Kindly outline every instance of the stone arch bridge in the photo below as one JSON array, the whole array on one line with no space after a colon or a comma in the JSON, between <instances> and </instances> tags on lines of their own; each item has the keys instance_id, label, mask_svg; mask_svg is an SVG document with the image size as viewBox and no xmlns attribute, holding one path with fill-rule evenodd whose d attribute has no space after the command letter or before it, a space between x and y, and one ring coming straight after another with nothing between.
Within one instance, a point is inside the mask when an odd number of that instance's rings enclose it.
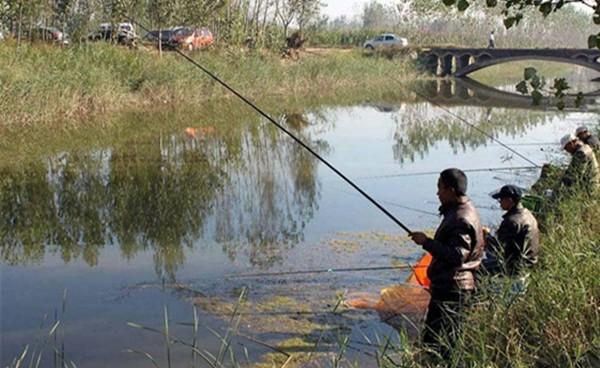
<instances>
[{"instance_id":1,"label":"stone arch bridge","mask_svg":"<svg viewBox=\"0 0 600 368\"><path fill-rule=\"evenodd\" d=\"M600 72L600 49L503 49L481 48L431 48L422 50L419 55L421 62L427 70L439 76L445 76L464 77L473 72L493 65L520 60L538 60L568 63L583 66Z\"/></svg>"}]
</instances>

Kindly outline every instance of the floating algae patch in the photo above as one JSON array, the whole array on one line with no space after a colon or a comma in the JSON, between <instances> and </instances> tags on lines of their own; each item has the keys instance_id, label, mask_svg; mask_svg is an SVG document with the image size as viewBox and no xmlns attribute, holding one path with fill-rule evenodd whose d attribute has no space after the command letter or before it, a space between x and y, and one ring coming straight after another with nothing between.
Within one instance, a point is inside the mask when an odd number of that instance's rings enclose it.
<instances>
[{"instance_id":1,"label":"floating algae patch","mask_svg":"<svg viewBox=\"0 0 600 368\"><path fill-rule=\"evenodd\" d=\"M332 250L338 253L342 253L349 252L354 253L360 250L361 245L358 241L352 240L336 239L332 239L328 241L328 245L332 248Z\"/></svg>"},{"instance_id":2,"label":"floating algae patch","mask_svg":"<svg viewBox=\"0 0 600 368\"><path fill-rule=\"evenodd\" d=\"M314 342L308 341L301 338L292 338L283 341L275 346L279 351L266 354L262 357L261 362L252 365L252 368L278 368L284 366L288 368L294 368L314 366L327 366L319 364L331 361L336 353L319 349L319 345Z\"/></svg>"}]
</instances>

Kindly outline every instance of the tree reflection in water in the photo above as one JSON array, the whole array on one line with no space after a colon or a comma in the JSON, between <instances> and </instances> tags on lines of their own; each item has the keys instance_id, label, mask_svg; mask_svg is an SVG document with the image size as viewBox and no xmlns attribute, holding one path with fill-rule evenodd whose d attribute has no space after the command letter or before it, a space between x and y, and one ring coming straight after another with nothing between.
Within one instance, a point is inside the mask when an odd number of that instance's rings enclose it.
<instances>
[{"instance_id":1,"label":"tree reflection in water","mask_svg":"<svg viewBox=\"0 0 600 368\"><path fill-rule=\"evenodd\" d=\"M96 266L101 249L107 245L118 246L124 258L132 259L141 251L150 250L154 252L154 261L157 274L171 278L185 261L184 247L191 248L204 237L214 237L233 260L241 249L247 252L252 265L266 266L276 262L282 247L295 245L301 239L303 229L317 207L319 187L316 176L317 161L299 146L268 126L249 124L249 128L228 130L224 136L195 138L178 133L152 135L145 138L138 137L118 146L86 152L65 152L19 167L4 166L0 180L1 258L9 264L41 263L46 252L59 254L65 263L81 258L90 266ZM306 128L288 124L305 141L310 142L312 138ZM326 152L326 142L315 141L313 145L317 151ZM216 224L212 230L208 223Z\"/></svg>"},{"instance_id":2,"label":"tree reflection in water","mask_svg":"<svg viewBox=\"0 0 600 368\"><path fill-rule=\"evenodd\" d=\"M431 80L418 83L413 87L421 94L435 103L443 105L472 124L495 137L506 135L514 137L519 135L538 125L545 123L549 116L542 111L536 111L533 105L519 105L519 107L527 106L532 109L514 109L514 101L510 97L506 99L503 94L493 95L493 101L488 90L483 91L476 89L476 85L470 85L470 89L456 86L457 81L451 80ZM455 153L487 145L492 140L444 111L428 102L418 100L412 104L403 104L393 114L395 122L394 141L393 148L394 159L401 163L424 158L438 141L446 141ZM498 106L504 102L507 107L490 108L485 106L486 101Z\"/></svg>"}]
</instances>

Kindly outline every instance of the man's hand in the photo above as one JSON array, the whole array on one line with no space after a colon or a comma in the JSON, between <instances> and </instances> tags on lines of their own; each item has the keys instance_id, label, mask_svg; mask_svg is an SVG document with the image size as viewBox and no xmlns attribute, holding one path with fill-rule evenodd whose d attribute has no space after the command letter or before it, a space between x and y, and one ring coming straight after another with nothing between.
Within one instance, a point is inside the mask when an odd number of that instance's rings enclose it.
<instances>
[{"instance_id":1,"label":"man's hand","mask_svg":"<svg viewBox=\"0 0 600 368\"><path fill-rule=\"evenodd\" d=\"M409 235L414 242L419 245L423 246L428 239L429 239L427 235L421 232L413 232L410 234Z\"/></svg>"}]
</instances>

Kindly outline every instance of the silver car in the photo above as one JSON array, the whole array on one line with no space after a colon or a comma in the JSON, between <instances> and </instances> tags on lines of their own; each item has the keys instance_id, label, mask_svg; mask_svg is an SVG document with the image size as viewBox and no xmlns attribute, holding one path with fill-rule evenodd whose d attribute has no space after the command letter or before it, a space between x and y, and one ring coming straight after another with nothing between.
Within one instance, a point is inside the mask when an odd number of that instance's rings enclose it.
<instances>
[{"instance_id":1,"label":"silver car","mask_svg":"<svg viewBox=\"0 0 600 368\"><path fill-rule=\"evenodd\" d=\"M389 33L385 34L382 34L375 38L370 40L366 41L363 46L366 49L373 50L378 48L387 47L405 47L408 45L408 41L406 38L400 37L394 34Z\"/></svg>"}]
</instances>

